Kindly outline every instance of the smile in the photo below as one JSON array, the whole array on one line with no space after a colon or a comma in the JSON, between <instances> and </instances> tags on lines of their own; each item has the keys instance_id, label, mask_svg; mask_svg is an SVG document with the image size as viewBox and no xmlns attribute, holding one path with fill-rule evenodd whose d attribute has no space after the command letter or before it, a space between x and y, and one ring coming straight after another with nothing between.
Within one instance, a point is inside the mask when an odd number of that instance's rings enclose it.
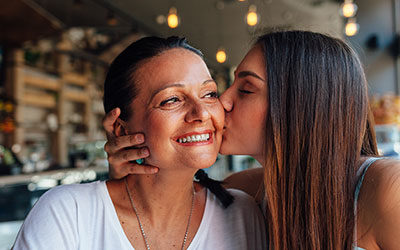
<instances>
[{"instance_id":1,"label":"smile","mask_svg":"<svg viewBox=\"0 0 400 250\"><path fill-rule=\"evenodd\" d=\"M210 135L208 134L202 134L200 135L196 135L188 136L183 138L179 138L178 141L180 143L198 142L203 141L208 141L210 137Z\"/></svg>"},{"instance_id":2,"label":"smile","mask_svg":"<svg viewBox=\"0 0 400 250\"><path fill-rule=\"evenodd\" d=\"M207 144L212 143L212 132L204 132L202 133L196 133L186 134L181 136L176 139L176 142L187 145L192 145Z\"/></svg>"}]
</instances>

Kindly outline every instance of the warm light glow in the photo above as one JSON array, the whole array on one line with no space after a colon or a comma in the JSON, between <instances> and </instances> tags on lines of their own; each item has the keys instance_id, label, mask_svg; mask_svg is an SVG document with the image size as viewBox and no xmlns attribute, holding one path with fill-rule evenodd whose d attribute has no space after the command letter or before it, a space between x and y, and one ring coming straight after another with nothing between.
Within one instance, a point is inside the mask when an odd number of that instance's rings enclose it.
<instances>
[{"instance_id":1,"label":"warm light glow","mask_svg":"<svg viewBox=\"0 0 400 250\"><path fill-rule=\"evenodd\" d=\"M226 61L226 57L227 57L224 49L219 49L216 54L216 60L220 63L224 63Z\"/></svg>"},{"instance_id":2,"label":"warm light glow","mask_svg":"<svg viewBox=\"0 0 400 250\"><path fill-rule=\"evenodd\" d=\"M357 34L359 29L359 25L354 21L350 20L349 21L346 25L345 28L345 32L346 36L353 36Z\"/></svg>"},{"instance_id":3,"label":"warm light glow","mask_svg":"<svg viewBox=\"0 0 400 250\"><path fill-rule=\"evenodd\" d=\"M347 18L355 16L356 13L358 8L357 5L352 2L346 2L341 5L341 15Z\"/></svg>"},{"instance_id":4,"label":"warm light glow","mask_svg":"<svg viewBox=\"0 0 400 250\"><path fill-rule=\"evenodd\" d=\"M248 12L247 17L247 24L250 26L255 26L257 24L258 20L258 18L257 13L253 12Z\"/></svg>"},{"instance_id":5,"label":"warm light glow","mask_svg":"<svg viewBox=\"0 0 400 250\"><path fill-rule=\"evenodd\" d=\"M176 8L172 7L171 7L167 18L167 22L169 27L172 28L176 28L179 24L179 20L177 15L177 11Z\"/></svg>"},{"instance_id":6,"label":"warm light glow","mask_svg":"<svg viewBox=\"0 0 400 250\"><path fill-rule=\"evenodd\" d=\"M240 2L244 2L246 0L237 0Z\"/></svg>"},{"instance_id":7,"label":"warm light glow","mask_svg":"<svg viewBox=\"0 0 400 250\"><path fill-rule=\"evenodd\" d=\"M168 17L168 26L171 28L176 28L178 25L179 24L178 17L176 14L169 14Z\"/></svg>"},{"instance_id":8,"label":"warm light glow","mask_svg":"<svg viewBox=\"0 0 400 250\"><path fill-rule=\"evenodd\" d=\"M246 17L246 21L249 26L255 26L258 22L258 16L256 12L256 7L255 5L251 5L249 8L249 10Z\"/></svg>"}]
</instances>

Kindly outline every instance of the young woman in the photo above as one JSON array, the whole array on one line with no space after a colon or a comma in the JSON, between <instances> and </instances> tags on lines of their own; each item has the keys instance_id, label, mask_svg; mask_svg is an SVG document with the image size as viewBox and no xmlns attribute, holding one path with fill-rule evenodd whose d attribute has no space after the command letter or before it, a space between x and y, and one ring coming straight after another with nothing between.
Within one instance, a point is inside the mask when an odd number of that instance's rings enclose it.
<instances>
[{"instance_id":1,"label":"young woman","mask_svg":"<svg viewBox=\"0 0 400 250\"><path fill-rule=\"evenodd\" d=\"M146 145L152 153L145 161L160 168L156 175L132 175L120 180L61 186L53 189L42 196L27 217L17 238L14 249L192 249L265 249L266 245L264 219L253 199L242 191L230 189L229 193L205 177L201 171L197 176L201 183L193 182L194 174L200 169L211 166L215 161L220 147L224 120L224 112L216 93L217 85L211 77L199 51L188 45L185 40L173 37L167 39L149 37L138 40L128 47L113 61L106 78L104 90L104 105L107 112L118 106L122 111L120 117L116 122L113 132L117 137L142 131L146 134ZM209 185L216 196L203 187L202 183ZM234 203L229 202L230 195L234 199ZM216 197L221 198L222 204Z\"/></svg>"},{"instance_id":2,"label":"young woman","mask_svg":"<svg viewBox=\"0 0 400 250\"><path fill-rule=\"evenodd\" d=\"M261 170L244 171L228 178L228 185L237 187L255 196L260 185L264 194L260 200L267 223L269 246L274 249L350 249L354 248L375 249L400 249L400 164L397 160L373 158L377 152L369 109L366 80L359 59L348 45L338 39L316 33L301 31L286 31L272 33L261 36L239 65L235 73L235 80L231 87L222 94L220 100L225 109L225 125L220 154L246 154L252 156L265 167ZM116 110L105 117L104 126L108 132L109 141L105 148L110 158L111 174L116 178L132 173L152 171L157 167L145 168L128 162L143 157L139 149L126 150L127 146L136 145L135 136L117 137L111 134L111 127L120 111ZM119 156L126 153L126 159Z\"/></svg>"}]
</instances>

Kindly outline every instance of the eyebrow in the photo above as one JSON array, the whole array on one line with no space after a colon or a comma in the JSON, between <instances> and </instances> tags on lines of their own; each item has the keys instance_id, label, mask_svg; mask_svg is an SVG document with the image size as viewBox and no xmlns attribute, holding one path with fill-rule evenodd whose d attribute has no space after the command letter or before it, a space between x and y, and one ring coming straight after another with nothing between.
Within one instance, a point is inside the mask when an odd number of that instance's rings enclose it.
<instances>
[{"instance_id":1,"label":"eyebrow","mask_svg":"<svg viewBox=\"0 0 400 250\"><path fill-rule=\"evenodd\" d=\"M150 103L155 96L156 95L163 90L167 89L168 88L177 87L181 88L185 87L185 85L180 83L172 83L174 84L169 84L164 86L160 88L155 91L154 92L151 97L149 103ZM204 81L201 85L204 85L210 82L215 82L215 80L213 79L208 79Z\"/></svg>"},{"instance_id":2,"label":"eyebrow","mask_svg":"<svg viewBox=\"0 0 400 250\"><path fill-rule=\"evenodd\" d=\"M242 71L238 73L238 77L241 78L247 77L248 76L252 76L256 78L265 82L265 79L264 79L255 73L251 71Z\"/></svg>"}]
</instances>

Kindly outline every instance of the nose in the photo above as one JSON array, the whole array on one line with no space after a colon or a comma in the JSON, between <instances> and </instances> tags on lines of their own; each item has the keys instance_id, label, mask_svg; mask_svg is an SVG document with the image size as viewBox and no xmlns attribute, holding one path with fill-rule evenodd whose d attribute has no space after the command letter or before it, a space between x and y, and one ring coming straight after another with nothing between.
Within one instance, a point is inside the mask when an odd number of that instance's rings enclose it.
<instances>
[{"instance_id":1,"label":"nose","mask_svg":"<svg viewBox=\"0 0 400 250\"><path fill-rule=\"evenodd\" d=\"M232 87L229 87L229 88L225 90L225 92L221 95L219 99L222 104L223 107L226 112L231 112L233 109L233 102L232 91Z\"/></svg>"},{"instance_id":2,"label":"nose","mask_svg":"<svg viewBox=\"0 0 400 250\"><path fill-rule=\"evenodd\" d=\"M206 105L206 104L200 102L194 101L190 103L190 107L185 117L185 121L188 122L202 122L206 121L211 118L211 115Z\"/></svg>"}]
</instances>

